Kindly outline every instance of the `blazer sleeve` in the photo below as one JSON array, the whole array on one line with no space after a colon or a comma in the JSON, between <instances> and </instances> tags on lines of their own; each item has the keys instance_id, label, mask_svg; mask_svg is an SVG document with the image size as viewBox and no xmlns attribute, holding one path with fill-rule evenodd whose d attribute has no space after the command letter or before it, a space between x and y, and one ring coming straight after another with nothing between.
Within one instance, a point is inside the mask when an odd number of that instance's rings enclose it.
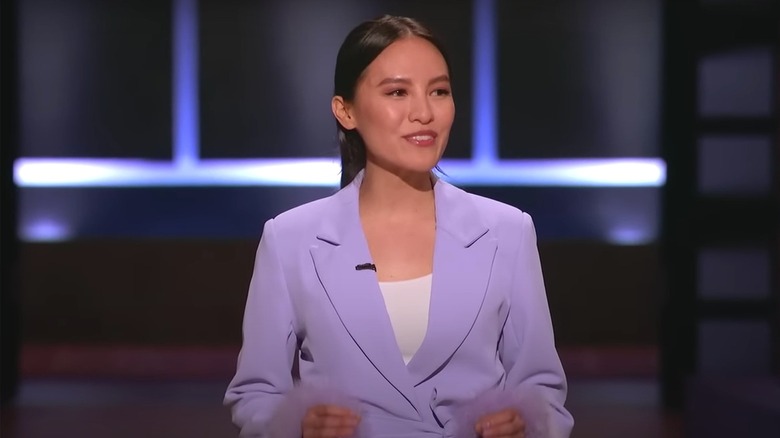
<instances>
[{"instance_id":1,"label":"blazer sleeve","mask_svg":"<svg viewBox=\"0 0 780 438\"><path fill-rule=\"evenodd\" d=\"M554 336L537 245L536 233L531 217L525 213L521 213L519 245L516 255L515 270L510 293L510 308L499 345L499 355L506 371L506 389L514 393L518 400L530 436L559 437L569 437L573 424L573 418L564 406L567 392L567 384L563 369L555 347Z\"/></svg>"},{"instance_id":2,"label":"blazer sleeve","mask_svg":"<svg viewBox=\"0 0 780 438\"><path fill-rule=\"evenodd\" d=\"M243 322L243 343L238 359L236 374L228 386L224 402L231 410L233 422L241 429L240 437L273 437L274 422L285 416L278 408L283 408L286 395L293 389L294 383L292 375L293 360L297 347L297 340L294 328L294 315L291 301L279 257L273 218L265 223L264 230L257 250L254 267L247 298ZM300 422L300 418L288 418L287 421Z\"/></svg>"}]
</instances>

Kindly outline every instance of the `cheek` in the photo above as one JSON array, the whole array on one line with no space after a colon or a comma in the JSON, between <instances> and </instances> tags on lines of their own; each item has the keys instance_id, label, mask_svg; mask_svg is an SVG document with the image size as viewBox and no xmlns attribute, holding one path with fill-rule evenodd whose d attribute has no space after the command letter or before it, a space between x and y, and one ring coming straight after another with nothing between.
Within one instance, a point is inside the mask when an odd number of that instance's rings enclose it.
<instances>
[{"instance_id":1,"label":"cheek","mask_svg":"<svg viewBox=\"0 0 780 438\"><path fill-rule=\"evenodd\" d=\"M442 110L442 117L450 126L453 123L455 114L455 107L454 105L451 101L449 104L444 106Z\"/></svg>"},{"instance_id":2,"label":"cheek","mask_svg":"<svg viewBox=\"0 0 780 438\"><path fill-rule=\"evenodd\" d=\"M403 116L403 111L396 106L390 105L375 105L362 108L360 120L361 120L360 127L364 134L371 135L371 133L378 133L396 130L402 122Z\"/></svg>"},{"instance_id":3,"label":"cheek","mask_svg":"<svg viewBox=\"0 0 780 438\"><path fill-rule=\"evenodd\" d=\"M389 128L389 127L396 126L403 119L404 111L401 105L390 105L386 104L378 107L375 112L377 118L375 121Z\"/></svg>"}]
</instances>

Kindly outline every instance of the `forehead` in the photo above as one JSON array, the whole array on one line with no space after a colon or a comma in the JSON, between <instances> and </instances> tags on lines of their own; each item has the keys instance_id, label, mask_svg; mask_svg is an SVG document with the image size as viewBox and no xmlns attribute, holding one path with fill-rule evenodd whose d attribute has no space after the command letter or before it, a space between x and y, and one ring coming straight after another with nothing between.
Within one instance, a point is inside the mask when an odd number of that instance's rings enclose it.
<instances>
[{"instance_id":1,"label":"forehead","mask_svg":"<svg viewBox=\"0 0 780 438\"><path fill-rule=\"evenodd\" d=\"M370 83L378 82L388 77L403 77L412 80L421 80L426 81L432 78L448 74L448 67L442 54L431 42L419 37L407 37L394 42L379 54L366 69L364 73L364 79Z\"/></svg>"}]
</instances>

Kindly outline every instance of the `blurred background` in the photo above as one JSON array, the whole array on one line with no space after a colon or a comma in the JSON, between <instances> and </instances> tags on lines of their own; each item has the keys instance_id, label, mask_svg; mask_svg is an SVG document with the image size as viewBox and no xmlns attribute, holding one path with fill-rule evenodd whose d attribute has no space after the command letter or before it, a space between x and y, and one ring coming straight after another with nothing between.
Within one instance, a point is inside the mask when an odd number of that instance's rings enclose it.
<instances>
[{"instance_id":1,"label":"blurred background","mask_svg":"<svg viewBox=\"0 0 780 438\"><path fill-rule=\"evenodd\" d=\"M4 0L0 5L0 118L1 238L2 436L236 436L221 396L233 372L241 339L240 326L255 250L265 220L299 204L334 193L339 177L335 124L329 109L336 52L347 32L358 23L385 13L417 17L436 31L450 51L457 117L442 169L455 185L522 208L534 217L558 348L571 385L568 404L577 422L573 437L780 436L780 319L778 91L779 7L773 0L111 0Z\"/></svg>"}]
</instances>

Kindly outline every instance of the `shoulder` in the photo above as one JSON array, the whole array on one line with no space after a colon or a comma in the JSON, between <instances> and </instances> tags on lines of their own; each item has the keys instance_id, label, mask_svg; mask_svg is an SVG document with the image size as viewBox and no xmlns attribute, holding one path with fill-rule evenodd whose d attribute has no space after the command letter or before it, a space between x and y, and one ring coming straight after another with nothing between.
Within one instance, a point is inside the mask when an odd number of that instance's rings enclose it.
<instances>
[{"instance_id":1,"label":"shoulder","mask_svg":"<svg viewBox=\"0 0 780 438\"><path fill-rule=\"evenodd\" d=\"M475 217L479 217L482 222L489 228L494 229L500 229L508 227L516 230L532 226L533 222L530 214L515 206L490 198L469 192L448 183L450 189L460 201L468 204L473 211Z\"/></svg>"},{"instance_id":2,"label":"shoulder","mask_svg":"<svg viewBox=\"0 0 780 438\"><path fill-rule=\"evenodd\" d=\"M485 219L494 224L498 225L507 223L514 224L522 223L530 220L530 214L515 206L490 198L466 192L469 196L477 209L482 212Z\"/></svg>"},{"instance_id":3,"label":"shoulder","mask_svg":"<svg viewBox=\"0 0 780 438\"><path fill-rule=\"evenodd\" d=\"M268 220L266 224L266 230L269 224L273 224L274 234L289 237L300 236L314 230L321 224L322 218L328 215L334 207L335 199L335 194L330 196L314 200L287 210Z\"/></svg>"},{"instance_id":4,"label":"shoulder","mask_svg":"<svg viewBox=\"0 0 780 438\"><path fill-rule=\"evenodd\" d=\"M502 254L510 260L515 260L518 255L529 256L536 252L537 237L534 222L530 214L515 206L490 198L465 191L461 189L455 189L459 191L458 197L460 203L465 204L470 212L469 216L480 222L499 243L499 249L503 248Z\"/></svg>"}]
</instances>

